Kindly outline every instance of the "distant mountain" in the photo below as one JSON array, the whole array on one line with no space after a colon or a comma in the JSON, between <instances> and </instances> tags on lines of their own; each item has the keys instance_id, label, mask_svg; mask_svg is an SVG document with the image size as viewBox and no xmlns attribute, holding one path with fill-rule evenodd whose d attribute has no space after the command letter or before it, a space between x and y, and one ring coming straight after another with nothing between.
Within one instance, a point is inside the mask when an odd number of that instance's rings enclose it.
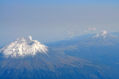
<instances>
[{"instance_id":1,"label":"distant mountain","mask_svg":"<svg viewBox=\"0 0 119 79\"><path fill-rule=\"evenodd\" d=\"M79 43L77 44L84 44L85 43L86 45L86 42L89 46L89 43L93 42L91 43L96 44L98 42L98 46L100 43L99 42L107 42L105 44L108 42L109 43L113 42L111 43L115 44L119 43L119 33L109 33L106 31L102 31L101 33L91 34L84 35L72 38L68 40L63 40L52 43L47 44L50 46L55 46L53 47L60 46L66 46L75 44Z\"/></svg>"},{"instance_id":2,"label":"distant mountain","mask_svg":"<svg viewBox=\"0 0 119 79\"><path fill-rule=\"evenodd\" d=\"M0 54L0 79L109 79L108 75L105 72L101 66L93 63L92 62L85 59L79 57L71 56L71 53L74 53L69 50L69 46L68 47L68 49L62 50L62 46L59 46L59 48L56 48L48 46L48 47L42 44L36 40L32 40L32 39L31 35L29 38L20 38L8 45L2 48ZM71 43L73 44L72 46L76 44ZM67 47L67 46L65 47L66 49ZM76 51L75 49L74 52Z\"/></svg>"},{"instance_id":3,"label":"distant mountain","mask_svg":"<svg viewBox=\"0 0 119 79\"><path fill-rule=\"evenodd\" d=\"M82 58L86 60L91 61L92 63L97 65L101 67L105 72L105 74L108 74L109 78L110 79L119 79L119 51L118 53L119 49L119 33L108 33L107 31L103 31L103 32L96 34L92 34L84 35L79 37L73 38L69 40L64 40L50 44L48 45L55 49L59 50L63 52L67 55L69 55L75 57Z\"/></svg>"}]
</instances>

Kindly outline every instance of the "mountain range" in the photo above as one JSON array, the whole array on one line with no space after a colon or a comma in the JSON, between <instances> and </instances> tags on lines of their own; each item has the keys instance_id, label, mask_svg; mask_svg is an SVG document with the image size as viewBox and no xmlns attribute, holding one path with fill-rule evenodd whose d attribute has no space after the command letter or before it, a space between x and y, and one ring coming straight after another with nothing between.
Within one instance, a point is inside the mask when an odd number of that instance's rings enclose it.
<instances>
[{"instance_id":1,"label":"mountain range","mask_svg":"<svg viewBox=\"0 0 119 79\"><path fill-rule=\"evenodd\" d=\"M15 41L6 46L1 48L0 53L0 79L119 79L119 52L118 54L119 48L119 34L117 33L109 33L106 31L104 31L98 34L90 34L84 35L67 40L58 41L53 43L48 43L45 45L36 40L33 40L31 36L27 38L19 38Z\"/></svg>"}]
</instances>

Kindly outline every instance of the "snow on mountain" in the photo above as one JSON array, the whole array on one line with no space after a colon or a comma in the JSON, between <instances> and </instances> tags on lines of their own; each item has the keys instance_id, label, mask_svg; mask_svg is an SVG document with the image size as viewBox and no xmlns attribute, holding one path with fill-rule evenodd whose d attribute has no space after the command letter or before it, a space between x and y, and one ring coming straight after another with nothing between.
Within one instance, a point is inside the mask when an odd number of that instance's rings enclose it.
<instances>
[{"instance_id":1,"label":"snow on mountain","mask_svg":"<svg viewBox=\"0 0 119 79\"><path fill-rule=\"evenodd\" d=\"M105 39L118 39L119 37L119 35L114 33L111 33L105 30L103 30L103 31L94 35L93 34L93 38L97 38L96 39L100 38L104 40Z\"/></svg>"},{"instance_id":2,"label":"snow on mountain","mask_svg":"<svg viewBox=\"0 0 119 79\"><path fill-rule=\"evenodd\" d=\"M29 38L23 38L25 37L21 38L18 38L18 39L7 46L1 49L1 51L5 57L14 57L12 58L18 57L22 57L30 55L33 56L37 54L38 53L47 54L48 49L47 46L46 46L42 44L38 41L36 40L32 40L32 38L30 35Z\"/></svg>"},{"instance_id":3,"label":"snow on mountain","mask_svg":"<svg viewBox=\"0 0 119 79\"><path fill-rule=\"evenodd\" d=\"M104 30L100 33L98 33L93 37L96 38L102 37L104 40L108 35L109 34L108 31Z\"/></svg>"}]
</instances>

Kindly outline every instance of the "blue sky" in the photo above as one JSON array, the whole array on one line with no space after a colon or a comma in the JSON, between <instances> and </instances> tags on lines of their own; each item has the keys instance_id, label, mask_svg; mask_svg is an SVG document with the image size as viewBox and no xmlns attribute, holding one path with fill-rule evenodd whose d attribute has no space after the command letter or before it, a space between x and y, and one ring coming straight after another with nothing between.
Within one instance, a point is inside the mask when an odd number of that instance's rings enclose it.
<instances>
[{"instance_id":1,"label":"blue sky","mask_svg":"<svg viewBox=\"0 0 119 79\"><path fill-rule=\"evenodd\" d=\"M119 0L0 0L0 43L8 42L12 41L18 37L32 35L34 39L37 39L41 41L41 42L63 40L61 39L66 39L84 34L95 32L99 32L103 30L106 30L110 32L118 32L119 30Z\"/></svg>"},{"instance_id":2,"label":"blue sky","mask_svg":"<svg viewBox=\"0 0 119 79\"><path fill-rule=\"evenodd\" d=\"M0 1L3 5L3 3L6 4L10 4L10 3L14 4L19 3L24 4L22 3L29 4L114 4L114 5L118 3L119 3L119 0L2 0Z\"/></svg>"}]
</instances>

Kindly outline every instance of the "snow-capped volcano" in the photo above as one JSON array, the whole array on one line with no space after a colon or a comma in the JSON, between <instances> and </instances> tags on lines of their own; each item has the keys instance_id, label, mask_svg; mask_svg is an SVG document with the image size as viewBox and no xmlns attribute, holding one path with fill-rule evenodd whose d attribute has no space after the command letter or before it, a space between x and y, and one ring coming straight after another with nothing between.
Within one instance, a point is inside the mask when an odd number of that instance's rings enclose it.
<instances>
[{"instance_id":1,"label":"snow-capped volcano","mask_svg":"<svg viewBox=\"0 0 119 79\"><path fill-rule=\"evenodd\" d=\"M48 49L46 48L48 47L42 44L38 41L36 40L32 40L32 38L30 35L29 38L23 38L25 37L21 38L18 38L18 39L7 46L1 49L1 51L5 57L21 57L22 55L22 57L30 55L33 56L37 54L38 53L47 54Z\"/></svg>"}]
</instances>

